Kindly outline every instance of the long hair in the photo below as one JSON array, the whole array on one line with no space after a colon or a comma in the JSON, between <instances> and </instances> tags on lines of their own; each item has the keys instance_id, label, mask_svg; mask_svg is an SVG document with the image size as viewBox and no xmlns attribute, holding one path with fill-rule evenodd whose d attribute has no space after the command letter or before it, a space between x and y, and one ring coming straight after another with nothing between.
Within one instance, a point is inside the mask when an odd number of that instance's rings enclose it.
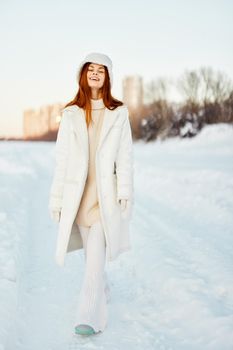
<instances>
[{"instance_id":1,"label":"long hair","mask_svg":"<svg viewBox=\"0 0 233 350\"><path fill-rule=\"evenodd\" d=\"M91 89L88 85L87 78L87 74L88 68L91 62L86 62L83 66L80 73L79 86L78 91L73 100L66 104L64 108L69 106L76 105L79 107L84 109L85 112L87 127L92 120L91 115ZM105 72L105 78L103 86L101 89L102 93L103 102L106 107L111 110L115 109L119 106L123 105L123 102L119 100L114 98L111 94L109 74L108 75L108 70L106 66L104 66Z\"/></svg>"}]
</instances>

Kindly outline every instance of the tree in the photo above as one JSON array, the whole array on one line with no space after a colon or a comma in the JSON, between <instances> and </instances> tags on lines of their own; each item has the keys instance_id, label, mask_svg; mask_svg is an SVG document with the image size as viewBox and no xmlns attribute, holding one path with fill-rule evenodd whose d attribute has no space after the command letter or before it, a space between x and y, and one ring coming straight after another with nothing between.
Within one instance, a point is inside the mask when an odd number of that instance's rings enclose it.
<instances>
[{"instance_id":1,"label":"tree","mask_svg":"<svg viewBox=\"0 0 233 350\"><path fill-rule=\"evenodd\" d=\"M200 76L197 71L191 70L193 71L188 71L186 70L182 77L179 79L177 85L178 89L184 97L185 98L185 102L189 104L194 109L199 105L200 101Z\"/></svg>"}]
</instances>

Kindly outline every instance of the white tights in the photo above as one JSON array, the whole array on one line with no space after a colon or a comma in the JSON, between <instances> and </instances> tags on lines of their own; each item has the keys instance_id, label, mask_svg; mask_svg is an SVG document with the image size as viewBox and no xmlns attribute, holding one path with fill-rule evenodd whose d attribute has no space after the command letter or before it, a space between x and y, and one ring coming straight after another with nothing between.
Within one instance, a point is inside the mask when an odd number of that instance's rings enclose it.
<instances>
[{"instance_id":1,"label":"white tights","mask_svg":"<svg viewBox=\"0 0 233 350\"><path fill-rule=\"evenodd\" d=\"M106 242L103 227L101 221L96 221L89 227L78 225L83 242L85 257L85 273L79 299L77 314L75 325L84 324L92 326L96 332L103 331L106 326L108 314L106 289L108 288L107 275L105 271Z\"/></svg>"}]
</instances>

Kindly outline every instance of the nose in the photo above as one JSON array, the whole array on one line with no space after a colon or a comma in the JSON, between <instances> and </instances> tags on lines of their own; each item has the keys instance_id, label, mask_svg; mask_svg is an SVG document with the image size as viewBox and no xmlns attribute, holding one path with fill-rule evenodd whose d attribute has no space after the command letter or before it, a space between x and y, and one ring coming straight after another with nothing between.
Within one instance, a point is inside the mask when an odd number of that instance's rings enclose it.
<instances>
[{"instance_id":1,"label":"nose","mask_svg":"<svg viewBox=\"0 0 233 350\"><path fill-rule=\"evenodd\" d=\"M98 72L92 72L92 73L91 77L95 77L98 78Z\"/></svg>"}]
</instances>

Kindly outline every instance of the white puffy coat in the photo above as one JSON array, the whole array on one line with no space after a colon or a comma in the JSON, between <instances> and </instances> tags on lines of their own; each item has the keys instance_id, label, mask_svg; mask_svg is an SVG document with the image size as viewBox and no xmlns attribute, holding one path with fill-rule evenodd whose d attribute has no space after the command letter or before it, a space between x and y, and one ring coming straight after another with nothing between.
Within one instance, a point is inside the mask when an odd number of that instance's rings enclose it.
<instances>
[{"instance_id":1,"label":"white puffy coat","mask_svg":"<svg viewBox=\"0 0 233 350\"><path fill-rule=\"evenodd\" d=\"M96 168L96 183L100 209L100 214L104 229L106 241L106 257L108 261L114 260L120 253L130 249L131 247L129 235L133 204L133 153L132 136L127 106L123 105L118 107L114 110L105 109L104 119L96 152L95 164ZM88 132L85 117L84 110L76 105L72 105L63 109L61 122L60 123L56 142L55 153L56 164L50 192L49 203L49 210L60 210L61 212L57 240L55 260L58 265L64 266L65 258L66 253L83 248L83 244L79 230L75 220L84 189L88 170L88 159L89 155ZM128 199L127 213L123 217L119 201L121 199Z\"/></svg>"}]
</instances>

